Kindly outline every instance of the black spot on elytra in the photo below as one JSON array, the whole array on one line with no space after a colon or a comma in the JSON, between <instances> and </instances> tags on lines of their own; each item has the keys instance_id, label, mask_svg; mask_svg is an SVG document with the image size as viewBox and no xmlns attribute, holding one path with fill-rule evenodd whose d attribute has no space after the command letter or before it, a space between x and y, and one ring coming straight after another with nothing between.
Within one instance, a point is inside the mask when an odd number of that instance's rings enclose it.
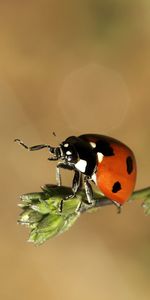
<instances>
[{"instance_id":1,"label":"black spot on elytra","mask_svg":"<svg viewBox=\"0 0 150 300\"><path fill-rule=\"evenodd\" d=\"M133 170L133 161L131 157L132 156L128 156L126 160L127 171L129 175L130 174L131 174Z\"/></svg>"},{"instance_id":2,"label":"black spot on elytra","mask_svg":"<svg viewBox=\"0 0 150 300\"><path fill-rule=\"evenodd\" d=\"M101 140L97 142L96 145L96 151L101 153L105 156L113 156L114 154L113 149L110 145L109 142L102 140Z\"/></svg>"},{"instance_id":3,"label":"black spot on elytra","mask_svg":"<svg viewBox=\"0 0 150 300\"><path fill-rule=\"evenodd\" d=\"M115 182L112 188L112 192L115 193L117 193L120 189L121 191L121 185L119 181Z\"/></svg>"}]
</instances>

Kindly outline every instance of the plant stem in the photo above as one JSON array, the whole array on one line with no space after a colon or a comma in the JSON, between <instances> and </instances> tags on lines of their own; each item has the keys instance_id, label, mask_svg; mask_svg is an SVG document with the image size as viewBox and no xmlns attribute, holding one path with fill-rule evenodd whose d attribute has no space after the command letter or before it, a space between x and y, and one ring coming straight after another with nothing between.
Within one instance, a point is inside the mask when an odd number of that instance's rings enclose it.
<instances>
[{"instance_id":1,"label":"plant stem","mask_svg":"<svg viewBox=\"0 0 150 300\"><path fill-rule=\"evenodd\" d=\"M83 209L81 209L81 212L83 212L94 208L103 207L105 206L114 204L113 201L109 200L108 198L104 196L99 199L97 199L98 195L98 193L94 193L94 197L96 194L96 199L94 199L94 203L93 206L90 207L90 206L83 207ZM145 201L143 200L150 198L150 187L146 187L148 188L141 189L133 192L133 193L128 201L129 202L131 202L137 200L141 200Z\"/></svg>"}]
</instances>

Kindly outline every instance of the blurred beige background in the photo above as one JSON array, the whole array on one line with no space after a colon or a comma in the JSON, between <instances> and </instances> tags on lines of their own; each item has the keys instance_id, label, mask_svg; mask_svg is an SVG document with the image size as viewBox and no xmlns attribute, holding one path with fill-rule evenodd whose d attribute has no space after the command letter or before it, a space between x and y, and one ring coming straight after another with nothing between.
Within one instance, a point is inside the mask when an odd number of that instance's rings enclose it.
<instances>
[{"instance_id":1,"label":"blurred beige background","mask_svg":"<svg viewBox=\"0 0 150 300\"><path fill-rule=\"evenodd\" d=\"M29 153L12 142L14 138L21 138L30 145L44 143L56 145L68 136L91 132L106 134L122 140L133 149L137 158L138 172L137 188L149 186L150 154L149 156L150 140L150 5L147 0L113 0L109 1L95 0L57 1L47 0L16 1L0 0L0 116L1 150L0 162L1 168L1 202L0 233L1 239L0 258L0 298L7 300L22 299L85 300L111 300L115 299L128 300L150 299L150 218L145 217L139 203L126 204L121 215L117 215L115 207L109 207L92 214L86 214L65 234L49 241L41 247L36 247L26 242L28 230L16 224L19 212L18 203L20 194L39 190L44 183L55 182L55 164L47 161L48 154L46 150ZM63 172L64 184L70 184L70 172ZM57 133L57 139L51 135L53 131Z\"/></svg>"}]
</instances>

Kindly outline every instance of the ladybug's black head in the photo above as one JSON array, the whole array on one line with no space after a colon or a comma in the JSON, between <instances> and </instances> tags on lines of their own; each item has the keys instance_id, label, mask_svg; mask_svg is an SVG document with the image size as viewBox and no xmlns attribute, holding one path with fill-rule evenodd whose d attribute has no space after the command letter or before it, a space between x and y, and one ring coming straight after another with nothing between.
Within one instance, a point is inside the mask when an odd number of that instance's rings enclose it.
<instances>
[{"instance_id":1,"label":"ladybug's black head","mask_svg":"<svg viewBox=\"0 0 150 300\"><path fill-rule=\"evenodd\" d=\"M62 157L60 157L66 161L66 162L70 164L73 163L73 164L77 163L79 156L77 150L72 143L69 143L69 141L64 141L60 146L61 151L62 153Z\"/></svg>"},{"instance_id":2,"label":"ladybug's black head","mask_svg":"<svg viewBox=\"0 0 150 300\"><path fill-rule=\"evenodd\" d=\"M64 160L66 164L71 165L76 164L79 158L78 152L75 146L72 142L72 138L70 141L69 138L68 138L59 145L61 146L55 147L49 147L49 151L53 154L53 156L48 158L50 160L60 160L58 159Z\"/></svg>"},{"instance_id":3,"label":"ladybug's black head","mask_svg":"<svg viewBox=\"0 0 150 300\"><path fill-rule=\"evenodd\" d=\"M64 159L66 164L74 168L84 174L90 176L92 175L96 166L96 154L94 153L92 148L90 144L84 141L78 137L72 136L70 137L68 137L60 146L60 151L62 152L61 159Z\"/></svg>"}]
</instances>

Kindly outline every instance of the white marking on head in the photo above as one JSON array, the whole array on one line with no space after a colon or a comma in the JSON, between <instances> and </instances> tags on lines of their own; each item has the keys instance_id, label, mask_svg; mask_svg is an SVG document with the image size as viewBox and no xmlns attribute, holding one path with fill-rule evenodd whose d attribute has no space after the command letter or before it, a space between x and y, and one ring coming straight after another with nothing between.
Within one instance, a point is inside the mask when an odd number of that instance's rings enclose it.
<instances>
[{"instance_id":1,"label":"white marking on head","mask_svg":"<svg viewBox=\"0 0 150 300\"><path fill-rule=\"evenodd\" d=\"M65 146L63 147L68 147L70 145L67 143L63 145Z\"/></svg>"},{"instance_id":2,"label":"white marking on head","mask_svg":"<svg viewBox=\"0 0 150 300\"><path fill-rule=\"evenodd\" d=\"M102 162L104 155L102 153L98 152L97 155L98 157L98 161L99 163Z\"/></svg>"},{"instance_id":3,"label":"white marking on head","mask_svg":"<svg viewBox=\"0 0 150 300\"><path fill-rule=\"evenodd\" d=\"M66 151L67 156L68 155L71 155L73 153L70 151Z\"/></svg>"},{"instance_id":4,"label":"white marking on head","mask_svg":"<svg viewBox=\"0 0 150 300\"><path fill-rule=\"evenodd\" d=\"M87 163L85 160L80 159L75 165L76 168L83 173L84 173L86 169Z\"/></svg>"},{"instance_id":5,"label":"white marking on head","mask_svg":"<svg viewBox=\"0 0 150 300\"><path fill-rule=\"evenodd\" d=\"M91 177L95 184L97 184L97 182L96 173L95 173L91 176L93 177Z\"/></svg>"},{"instance_id":6,"label":"white marking on head","mask_svg":"<svg viewBox=\"0 0 150 300\"><path fill-rule=\"evenodd\" d=\"M90 145L93 147L91 148L96 148L96 143L92 142L90 142Z\"/></svg>"},{"instance_id":7,"label":"white marking on head","mask_svg":"<svg viewBox=\"0 0 150 300\"><path fill-rule=\"evenodd\" d=\"M68 157L67 160L70 161L73 159L70 157Z\"/></svg>"}]
</instances>

